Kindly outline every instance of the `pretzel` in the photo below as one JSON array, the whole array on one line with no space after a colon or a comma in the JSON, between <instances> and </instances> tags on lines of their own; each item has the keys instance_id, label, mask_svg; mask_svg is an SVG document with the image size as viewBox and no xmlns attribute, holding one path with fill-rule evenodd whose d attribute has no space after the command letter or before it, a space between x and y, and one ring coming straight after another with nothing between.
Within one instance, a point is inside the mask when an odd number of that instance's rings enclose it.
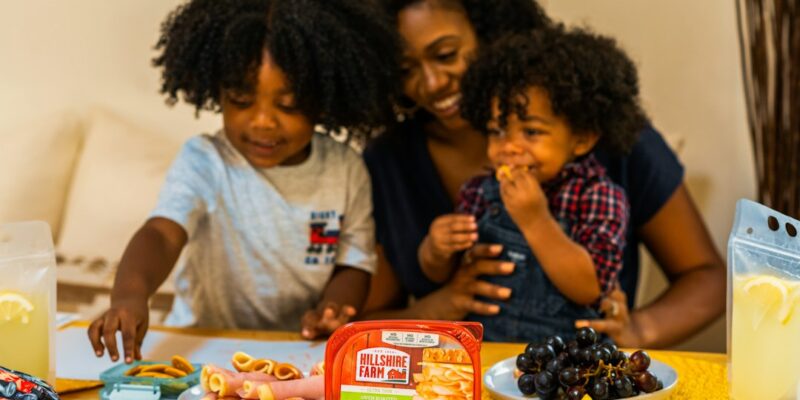
<instances>
[{"instance_id":1,"label":"pretzel","mask_svg":"<svg viewBox=\"0 0 800 400\"><path fill-rule=\"evenodd\" d=\"M280 380L289 380L302 378L303 374L294 366L290 364L285 363L281 363L276 365L274 369L274 376Z\"/></svg>"},{"instance_id":2,"label":"pretzel","mask_svg":"<svg viewBox=\"0 0 800 400\"><path fill-rule=\"evenodd\" d=\"M239 372L248 372L252 371L254 361L256 361L253 357L243 352L236 352L232 357L231 362L234 368Z\"/></svg>"},{"instance_id":3,"label":"pretzel","mask_svg":"<svg viewBox=\"0 0 800 400\"><path fill-rule=\"evenodd\" d=\"M188 374L192 373L195 369L189 361L179 355L174 355L171 360L173 368L186 372Z\"/></svg>"}]
</instances>

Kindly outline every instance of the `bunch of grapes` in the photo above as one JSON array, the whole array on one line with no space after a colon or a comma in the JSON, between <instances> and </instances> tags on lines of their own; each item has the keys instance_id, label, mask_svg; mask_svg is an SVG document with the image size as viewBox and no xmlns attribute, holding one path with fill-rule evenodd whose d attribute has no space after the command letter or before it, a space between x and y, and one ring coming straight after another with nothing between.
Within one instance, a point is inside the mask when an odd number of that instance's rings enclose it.
<instances>
[{"instance_id":1,"label":"bunch of grapes","mask_svg":"<svg viewBox=\"0 0 800 400\"><path fill-rule=\"evenodd\" d=\"M517 355L516 366L521 374L517 381L520 391L526 396L536 394L542 399L561 399L578 400L587 394L594 400L626 398L635 396L642 392L649 393L659 390L664 386L648 369L650 365L650 357L646 352L639 350L629 356L610 343L598 343L598 335L593 328L582 328L577 331L576 339L565 343L560 336L552 336L540 343L529 343L524 353Z\"/></svg>"}]
</instances>

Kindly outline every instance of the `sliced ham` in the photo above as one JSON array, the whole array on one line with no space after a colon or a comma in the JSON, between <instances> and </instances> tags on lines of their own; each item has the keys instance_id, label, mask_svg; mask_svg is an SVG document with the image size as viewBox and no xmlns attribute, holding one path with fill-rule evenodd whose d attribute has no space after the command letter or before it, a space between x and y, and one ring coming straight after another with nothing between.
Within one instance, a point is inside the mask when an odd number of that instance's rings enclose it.
<instances>
[{"instance_id":1,"label":"sliced ham","mask_svg":"<svg viewBox=\"0 0 800 400\"><path fill-rule=\"evenodd\" d=\"M278 381L257 385L258 400L286 400L294 398L311 399L320 399L324 398L324 376L314 376L307 378L284 381Z\"/></svg>"}]
</instances>

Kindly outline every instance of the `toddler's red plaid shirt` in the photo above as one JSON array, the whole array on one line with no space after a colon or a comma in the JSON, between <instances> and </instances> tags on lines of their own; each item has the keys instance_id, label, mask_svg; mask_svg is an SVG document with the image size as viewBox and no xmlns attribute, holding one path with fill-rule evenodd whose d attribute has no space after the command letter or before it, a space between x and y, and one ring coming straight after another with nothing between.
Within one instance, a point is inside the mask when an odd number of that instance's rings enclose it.
<instances>
[{"instance_id":1,"label":"toddler's red plaid shirt","mask_svg":"<svg viewBox=\"0 0 800 400\"><path fill-rule=\"evenodd\" d=\"M566 165L555 179L542 185L549 202L550 213L559 221L568 221L570 228L568 234L572 240L584 247L589 253L595 265L597 275L603 294L612 289L617 275L622 267L623 251L625 243L625 233L629 216L629 206L623 189L614 183L606 176L605 171L593 155L589 155ZM457 204L457 212L471 214L479 219L489 205L483 196L482 182L487 179L494 179L493 175L483 175L471 179L462 187Z\"/></svg>"}]
</instances>

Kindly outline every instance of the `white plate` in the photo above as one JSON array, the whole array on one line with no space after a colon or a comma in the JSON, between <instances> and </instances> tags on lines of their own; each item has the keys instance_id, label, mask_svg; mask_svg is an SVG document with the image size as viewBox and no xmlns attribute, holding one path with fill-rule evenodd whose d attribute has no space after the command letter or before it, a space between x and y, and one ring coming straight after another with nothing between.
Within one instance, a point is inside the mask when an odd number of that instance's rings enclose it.
<instances>
[{"instance_id":1,"label":"white plate","mask_svg":"<svg viewBox=\"0 0 800 400\"><path fill-rule=\"evenodd\" d=\"M205 394L205 392L200 385L196 385L182 392L178 398L178 400L199 400L203 398Z\"/></svg>"},{"instance_id":2,"label":"white plate","mask_svg":"<svg viewBox=\"0 0 800 400\"><path fill-rule=\"evenodd\" d=\"M519 390L514 375L514 371L516 367L516 356L501 361L492 366L486 373L483 380L485 387L492 395L495 399L510 400L529 400L539 398L535 395L529 397L523 396ZM663 389L649 394L644 394L634 397L636 400L643 399L652 400L667 399L676 386L678 377L676 371L668 365L651 358L651 363L648 370L656 376L663 384Z\"/></svg>"}]
</instances>

